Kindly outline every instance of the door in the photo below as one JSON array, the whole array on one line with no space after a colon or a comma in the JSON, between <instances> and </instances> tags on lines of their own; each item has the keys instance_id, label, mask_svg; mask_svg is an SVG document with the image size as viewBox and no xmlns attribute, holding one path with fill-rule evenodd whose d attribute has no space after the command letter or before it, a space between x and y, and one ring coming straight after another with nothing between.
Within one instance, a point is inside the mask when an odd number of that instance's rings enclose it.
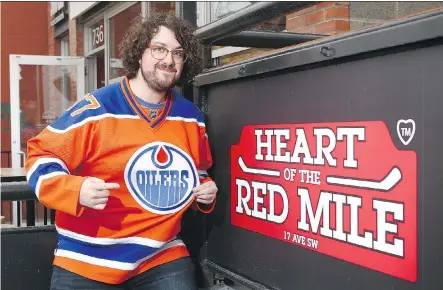
<instances>
[{"instance_id":1,"label":"door","mask_svg":"<svg viewBox=\"0 0 443 290\"><path fill-rule=\"evenodd\" d=\"M26 144L29 139L35 136L54 120L58 118L63 112L79 99L85 95L85 76L84 57L17 55L10 55L10 91L11 119L11 150L12 168L23 168L26 155Z\"/></svg>"},{"instance_id":2,"label":"door","mask_svg":"<svg viewBox=\"0 0 443 290\"><path fill-rule=\"evenodd\" d=\"M27 141L39 133L74 103L85 95L85 66L83 57L22 55L10 55L10 104L11 126L11 162L12 168L23 168L26 157L27 147ZM25 223L23 212L23 202L12 201L12 224L18 226ZM36 225L43 222L42 215L43 206L38 204L36 210Z\"/></svg>"},{"instance_id":3,"label":"door","mask_svg":"<svg viewBox=\"0 0 443 290\"><path fill-rule=\"evenodd\" d=\"M85 57L86 77L86 91L90 92L105 86L106 85L105 80L105 65L104 48L98 51Z\"/></svg>"}]
</instances>

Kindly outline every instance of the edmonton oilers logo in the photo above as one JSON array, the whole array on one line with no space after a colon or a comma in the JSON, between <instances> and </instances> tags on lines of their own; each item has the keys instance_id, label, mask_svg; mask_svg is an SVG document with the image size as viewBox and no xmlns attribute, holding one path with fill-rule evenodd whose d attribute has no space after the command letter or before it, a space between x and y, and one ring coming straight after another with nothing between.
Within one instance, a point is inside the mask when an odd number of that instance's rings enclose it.
<instances>
[{"instance_id":1,"label":"edmonton oilers logo","mask_svg":"<svg viewBox=\"0 0 443 290\"><path fill-rule=\"evenodd\" d=\"M159 214L168 214L177 212L188 204L192 199L192 189L197 186L199 181L197 171L193 162L189 155L181 149L171 144L162 142L152 142L138 149L130 159L125 169L125 180L127 187L134 198L142 207L151 212Z\"/></svg>"}]
</instances>

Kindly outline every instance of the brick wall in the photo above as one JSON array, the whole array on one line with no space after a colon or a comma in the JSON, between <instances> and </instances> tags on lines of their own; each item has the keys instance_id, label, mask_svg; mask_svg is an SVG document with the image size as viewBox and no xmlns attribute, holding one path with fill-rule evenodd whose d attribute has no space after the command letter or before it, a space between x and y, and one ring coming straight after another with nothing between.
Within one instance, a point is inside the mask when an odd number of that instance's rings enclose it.
<instances>
[{"instance_id":1,"label":"brick wall","mask_svg":"<svg viewBox=\"0 0 443 290\"><path fill-rule=\"evenodd\" d=\"M349 31L350 29L349 8L350 2L323 2L290 14L286 16L286 28L288 32L304 33L313 34L334 35L338 33Z\"/></svg>"},{"instance_id":2,"label":"brick wall","mask_svg":"<svg viewBox=\"0 0 443 290\"><path fill-rule=\"evenodd\" d=\"M84 56L84 29L83 25L78 24L76 20L76 19L71 20L70 18L69 23L69 48L70 56Z\"/></svg>"},{"instance_id":3,"label":"brick wall","mask_svg":"<svg viewBox=\"0 0 443 290\"><path fill-rule=\"evenodd\" d=\"M45 86L44 95L39 97L39 102L42 105L38 128L41 130L56 117L61 113L61 105L60 94L63 84L61 72L61 67L57 66L44 66L44 74L42 74L42 82L46 84ZM61 40L54 38L54 33L55 27L50 25L52 18L50 15L51 4L47 1L48 16L47 20L48 42L48 50L47 55L52 56L61 56Z\"/></svg>"},{"instance_id":4,"label":"brick wall","mask_svg":"<svg viewBox=\"0 0 443 290\"><path fill-rule=\"evenodd\" d=\"M69 56L84 56L84 26L77 23L77 19L69 19ZM77 97L77 85L75 73L74 72L70 74L69 81L69 85L71 89L71 102L74 102Z\"/></svg>"},{"instance_id":5,"label":"brick wall","mask_svg":"<svg viewBox=\"0 0 443 290\"><path fill-rule=\"evenodd\" d=\"M333 35L344 32L349 31L350 29L349 8L350 2L322 2L320 3L286 15L286 31L291 32L313 34ZM236 62L264 54L270 50L260 49L251 49L246 51L220 58L220 65Z\"/></svg>"},{"instance_id":6,"label":"brick wall","mask_svg":"<svg viewBox=\"0 0 443 290\"><path fill-rule=\"evenodd\" d=\"M48 33L46 20L48 17L47 2L3 2L0 9L1 19L1 30L0 34L1 40L1 84L2 82L1 91L1 140L1 147L2 151L11 151L10 118L10 98L9 55L11 54L46 55L48 51ZM22 74L23 80L21 83L21 90L30 92L34 91L34 95L36 94L35 85L32 80L35 75L35 65L33 74L28 75L25 69ZM1 167L8 165L8 158L6 154L2 154L1 163ZM24 94L23 101L27 98ZM22 102L23 106L26 105Z\"/></svg>"},{"instance_id":7,"label":"brick wall","mask_svg":"<svg viewBox=\"0 0 443 290\"><path fill-rule=\"evenodd\" d=\"M393 2L359 2L361 1L347 2L340 1L338 2L321 2L317 4L295 12L286 15L286 31L291 32L313 34L318 34L327 36L334 35L380 23L398 18L425 12L434 9L443 9L443 1L433 2L403 2L399 1ZM269 50L261 49L250 49L234 54L220 57L220 65L236 62L264 54Z\"/></svg>"},{"instance_id":8,"label":"brick wall","mask_svg":"<svg viewBox=\"0 0 443 290\"><path fill-rule=\"evenodd\" d=\"M47 19L48 43L48 53L46 54L53 56L58 55L56 56L60 55L60 41L56 39L54 39L54 29L55 28L51 27L50 22L52 19L50 15L50 11L51 7L50 2L47 2L47 11L48 9Z\"/></svg>"},{"instance_id":9,"label":"brick wall","mask_svg":"<svg viewBox=\"0 0 443 290\"><path fill-rule=\"evenodd\" d=\"M52 114L48 114L57 117L66 109L62 103L62 95L64 82L68 82L68 85L71 89L70 95L63 97L68 98L71 103L75 102L77 95L77 80L75 67L68 67L68 72L64 75L60 67L55 66L48 68L47 81L51 84L47 89L49 110ZM69 56L84 56L84 36L83 25L79 25L75 19L74 20L68 19L69 23L68 37L69 47L68 52ZM48 34L48 55L54 55L61 56L61 40L54 38L54 27L51 27L50 23L52 19L48 12L47 24ZM49 12L51 7L50 2L47 2L48 10Z\"/></svg>"},{"instance_id":10,"label":"brick wall","mask_svg":"<svg viewBox=\"0 0 443 290\"><path fill-rule=\"evenodd\" d=\"M48 17L47 2L2 2L0 8L1 29L0 33L1 43L1 139L1 151L11 151L10 98L9 54L40 55L46 55L48 51L48 33L46 20ZM27 137L35 117L38 113L38 105L35 101L35 96L42 93L42 87L36 87L36 81L40 74L40 68L36 66L23 66L21 73L22 80L20 82L20 106L23 111L22 118L22 122L23 127L21 137L22 146ZM1 215L5 217L0 223L8 223L11 219L11 202L1 201ZM9 167L11 160L7 154L1 154L1 167Z\"/></svg>"}]
</instances>

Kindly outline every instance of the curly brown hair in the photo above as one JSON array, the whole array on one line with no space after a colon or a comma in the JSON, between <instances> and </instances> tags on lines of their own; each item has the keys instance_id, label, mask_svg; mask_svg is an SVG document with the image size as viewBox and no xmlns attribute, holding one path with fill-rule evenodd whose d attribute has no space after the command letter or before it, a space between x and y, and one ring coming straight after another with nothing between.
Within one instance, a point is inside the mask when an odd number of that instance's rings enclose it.
<instances>
[{"instance_id":1,"label":"curly brown hair","mask_svg":"<svg viewBox=\"0 0 443 290\"><path fill-rule=\"evenodd\" d=\"M189 22L167 13L156 13L150 15L145 19L139 16L133 22L131 26L127 31L122 41L119 46L120 52L120 58L126 71L126 75L129 79L135 77L139 69L139 61L152 39L158 31L160 26L164 26L173 31L177 40L184 50L187 56L187 60L184 64L183 71L178 83L191 79L196 75L202 71L202 59L199 52L201 40L194 34L194 28Z\"/></svg>"}]
</instances>

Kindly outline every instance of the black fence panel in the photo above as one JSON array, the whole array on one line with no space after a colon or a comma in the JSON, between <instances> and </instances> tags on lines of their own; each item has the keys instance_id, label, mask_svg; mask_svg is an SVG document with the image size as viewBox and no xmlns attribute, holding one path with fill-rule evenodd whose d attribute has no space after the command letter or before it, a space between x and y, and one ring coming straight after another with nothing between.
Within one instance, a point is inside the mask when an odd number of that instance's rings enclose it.
<instances>
[{"instance_id":1,"label":"black fence panel","mask_svg":"<svg viewBox=\"0 0 443 290\"><path fill-rule=\"evenodd\" d=\"M274 57L279 70L270 68L271 58L263 58L252 65L257 71L244 77L231 73L237 68L215 70L200 78L201 103L207 118L207 128L215 162L211 172L220 190L215 211L208 219L210 226L207 244L207 258L221 267L273 289L341 289L406 289L443 290L443 253L441 245L443 232L438 225L443 222L442 204L443 140L440 130L443 125L443 97L443 32L433 38L421 39L420 27L427 21L417 20L410 29L409 42L392 46L396 39L380 39L386 46L373 51L359 50L351 38L347 40L351 49L340 58L281 69L285 65L282 58L297 62L300 55L307 56L310 52L302 49ZM358 35L359 46L374 39L374 29ZM336 47L347 49L345 41ZM320 54L320 49L314 46L310 49ZM385 36L396 34L388 30ZM442 14L435 19L442 21ZM248 61L243 66L248 70Z\"/></svg>"},{"instance_id":2,"label":"black fence panel","mask_svg":"<svg viewBox=\"0 0 443 290\"><path fill-rule=\"evenodd\" d=\"M56 232L54 226L44 226L42 227L14 228L6 228L1 230L1 247L2 251L1 258L2 275L1 280L1 289L7 290L30 289L49 289L50 282L52 271L52 262L56 245Z\"/></svg>"}]
</instances>

